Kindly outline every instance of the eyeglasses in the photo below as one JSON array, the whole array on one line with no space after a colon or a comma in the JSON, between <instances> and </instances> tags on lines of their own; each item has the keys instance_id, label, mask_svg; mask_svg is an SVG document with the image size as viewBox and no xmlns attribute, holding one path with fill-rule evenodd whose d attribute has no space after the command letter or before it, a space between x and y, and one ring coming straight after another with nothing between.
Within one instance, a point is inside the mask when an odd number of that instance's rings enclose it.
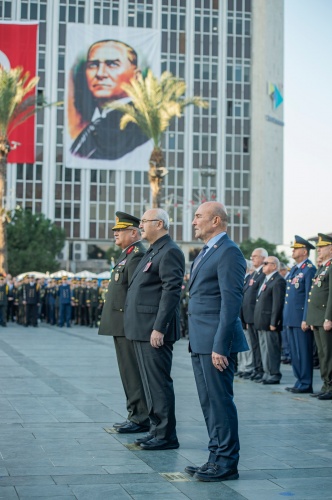
<instances>
[{"instance_id":1,"label":"eyeglasses","mask_svg":"<svg viewBox=\"0 0 332 500\"><path fill-rule=\"evenodd\" d=\"M275 264L272 262L263 262L263 264L264 266L272 264Z\"/></svg>"},{"instance_id":2,"label":"eyeglasses","mask_svg":"<svg viewBox=\"0 0 332 500\"><path fill-rule=\"evenodd\" d=\"M160 219L143 219L139 222L142 224L144 224L148 222L156 221L160 221Z\"/></svg>"}]
</instances>

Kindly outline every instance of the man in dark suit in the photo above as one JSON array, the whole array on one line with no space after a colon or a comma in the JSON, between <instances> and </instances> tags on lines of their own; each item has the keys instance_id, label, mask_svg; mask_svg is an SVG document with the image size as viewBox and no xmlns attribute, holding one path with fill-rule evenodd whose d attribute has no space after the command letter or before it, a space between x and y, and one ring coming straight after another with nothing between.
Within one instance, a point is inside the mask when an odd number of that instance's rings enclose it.
<instances>
[{"instance_id":1,"label":"man in dark suit","mask_svg":"<svg viewBox=\"0 0 332 500\"><path fill-rule=\"evenodd\" d=\"M253 371L253 355L252 350L250 347L250 336L247 329L247 325L244 321L242 307L241 308L240 313L240 317L245 336L249 347L248 351L239 352L237 359L237 371L234 375L245 379L250 378ZM252 273L254 272L253 267L252 261L246 259L246 271L243 288L243 295L249 287L249 283L252 277Z\"/></svg>"},{"instance_id":2,"label":"man in dark suit","mask_svg":"<svg viewBox=\"0 0 332 500\"><path fill-rule=\"evenodd\" d=\"M282 317L286 287L286 283L283 277L279 273L279 260L273 256L268 256L263 263L263 271L265 278L258 291L254 315L254 325L258 332L264 374L261 381L264 385L279 384L282 376L280 371L281 355L281 343Z\"/></svg>"},{"instance_id":3,"label":"man in dark suit","mask_svg":"<svg viewBox=\"0 0 332 500\"><path fill-rule=\"evenodd\" d=\"M316 246L321 264L314 277L309 295L306 322L311 328L314 334L317 347L320 366L321 377L323 381L323 385L320 391L314 395L320 400L332 400L332 237L318 232L318 242Z\"/></svg>"},{"instance_id":4,"label":"man in dark suit","mask_svg":"<svg viewBox=\"0 0 332 500\"><path fill-rule=\"evenodd\" d=\"M250 340L249 345L252 352L253 359L252 368L251 366L252 373L245 374L243 378L249 378L252 380L261 380L263 375L263 370L258 333L254 325L254 313L258 291L264 279L263 269L262 269L264 260L268 255L267 251L263 248L255 248L251 255L251 260L253 264L254 270L248 283L248 286L243 289L243 300L241 310L241 318L246 326L247 334Z\"/></svg>"},{"instance_id":5,"label":"man in dark suit","mask_svg":"<svg viewBox=\"0 0 332 500\"><path fill-rule=\"evenodd\" d=\"M106 160L117 160L148 141L147 137L135 123L129 123L125 130L120 131L120 121L123 115L120 111L110 108L106 105L117 100L120 104L131 102L122 87L122 83L129 83L131 79L135 79L139 71L137 64L137 55L133 48L123 42L109 39L96 42L89 48L84 72L80 70L75 72L75 107L82 117L82 121L91 121L77 137L71 147L71 153L76 156L89 159Z\"/></svg>"},{"instance_id":6,"label":"man in dark suit","mask_svg":"<svg viewBox=\"0 0 332 500\"><path fill-rule=\"evenodd\" d=\"M179 447L176 431L175 406L175 398L171 374L173 343L180 338L180 323L179 306L181 290L185 269L184 255L178 246L173 242L168 233L169 227L169 219L167 213L161 209L150 209L145 212L142 218L140 226L144 238L150 243L150 247L134 272L128 289L125 307L125 317L124 326L126 338L133 342L142 379L150 417L150 430L148 436L134 441L145 450L157 450L174 449Z\"/></svg>"},{"instance_id":7,"label":"man in dark suit","mask_svg":"<svg viewBox=\"0 0 332 500\"><path fill-rule=\"evenodd\" d=\"M196 237L204 241L205 245L191 267L191 277L189 285L189 337L193 368L199 397L209 436L209 457L207 463L200 467L186 467L184 471L202 481L222 481L238 478L239 445L237 412L233 399L233 382L237 353L248 349L239 316L242 298L242 291L246 267L246 262L239 248L226 234L227 224L227 215L225 207L219 202L206 202L197 209L193 222Z\"/></svg>"},{"instance_id":8,"label":"man in dark suit","mask_svg":"<svg viewBox=\"0 0 332 500\"><path fill-rule=\"evenodd\" d=\"M116 223L113 228L115 241L122 251L113 268L103 309L100 323L99 334L113 336L120 375L126 397L128 416L126 421L114 424L114 428L120 433L130 433L143 432L149 430L149 416L143 386L133 345L125 336L124 327L124 314L125 302L129 283L137 266L146 252L145 248L142 242L139 228L140 220L132 215L117 211L116 216Z\"/></svg>"},{"instance_id":9,"label":"man in dark suit","mask_svg":"<svg viewBox=\"0 0 332 500\"><path fill-rule=\"evenodd\" d=\"M313 333L305 321L307 313L309 294L316 268L309 259L309 254L310 250L315 248L310 242L295 234L295 239L291 249L293 247L292 256L296 263L290 272L287 278L287 286L286 295L283 313L283 324L290 347L290 354L293 371L296 381L293 387L286 387L286 390L293 393L312 393L313 369Z\"/></svg>"}]
</instances>

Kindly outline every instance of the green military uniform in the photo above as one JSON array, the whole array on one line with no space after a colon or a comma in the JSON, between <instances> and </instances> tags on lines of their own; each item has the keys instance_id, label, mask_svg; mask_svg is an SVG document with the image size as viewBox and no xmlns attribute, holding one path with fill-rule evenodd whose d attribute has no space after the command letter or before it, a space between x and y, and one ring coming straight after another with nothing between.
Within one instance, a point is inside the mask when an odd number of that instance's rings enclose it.
<instances>
[{"instance_id":1,"label":"green military uniform","mask_svg":"<svg viewBox=\"0 0 332 500\"><path fill-rule=\"evenodd\" d=\"M102 313L99 330L99 335L109 335L114 337L114 341L119 369L120 374L127 401L128 418L129 422L143 426L148 426L149 422L148 411L142 383L137 361L132 342L126 339L123 326L124 309L127 291L132 276L136 268L146 251L144 246L140 240L123 250L112 271L105 302ZM127 214L120 212L116 212L117 220L113 230L124 229L131 226L138 227L140 220Z\"/></svg>"},{"instance_id":2,"label":"green military uniform","mask_svg":"<svg viewBox=\"0 0 332 500\"><path fill-rule=\"evenodd\" d=\"M326 331L323 326L325 322L332 321L332 259L330 259L318 269L313 279L311 290L309 294L306 323L314 327L314 332L315 340L317 345L321 376L323 383L321 391L324 395L319 396L319 399L332 399L332 331ZM332 245L332 238L319 233L319 240L316 247Z\"/></svg>"}]
</instances>

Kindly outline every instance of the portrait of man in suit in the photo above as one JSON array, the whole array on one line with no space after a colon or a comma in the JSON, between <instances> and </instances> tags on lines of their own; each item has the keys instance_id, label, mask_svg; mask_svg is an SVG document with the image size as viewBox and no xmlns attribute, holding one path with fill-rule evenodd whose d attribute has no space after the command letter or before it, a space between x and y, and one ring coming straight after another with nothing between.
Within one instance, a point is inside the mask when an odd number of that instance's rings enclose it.
<instances>
[{"instance_id":1,"label":"portrait of man in suit","mask_svg":"<svg viewBox=\"0 0 332 500\"><path fill-rule=\"evenodd\" d=\"M184 469L187 473L202 481L224 481L238 478L239 444L237 411L233 399L233 383L237 353L248 350L239 314L242 300L242 292L246 268L246 262L239 248L227 235L227 213L223 204L216 202L206 202L199 206L195 213L193 221L195 236L205 243L203 249L192 264L189 285L189 305L188 309L189 329L189 338L193 369L199 398L206 424L209 437L209 456L207 462L200 467L189 466Z\"/></svg>"},{"instance_id":2,"label":"portrait of man in suit","mask_svg":"<svg viewBox=\"0 0 332 500\"><path fill-rule=\"evenodd\" d=\"M128 83L140 73L137 52L129 45L119 40L106 39L97 41L90 46L85 60L80 61L72 73L74 101L74 108L72 115L80 116L81 130L70 147L70 153L76 157L97 160L117 160L149 141L136 124L130 122L125 130L120 130L120 121L123 113L109 107L108 104L116 101L120 103L129 103L130 99L122 87L123 83Z\"/></svg>"}]
</instances>

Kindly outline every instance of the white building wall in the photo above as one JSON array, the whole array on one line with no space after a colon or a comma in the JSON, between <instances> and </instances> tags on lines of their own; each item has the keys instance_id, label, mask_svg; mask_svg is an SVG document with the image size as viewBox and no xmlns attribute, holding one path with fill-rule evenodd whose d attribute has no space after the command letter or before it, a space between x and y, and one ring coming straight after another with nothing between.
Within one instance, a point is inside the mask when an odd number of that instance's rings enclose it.
<instances>
[{"instance_id":1,"label":"white building wall","mask_svg":"<svg viewBox=\"0 0 332 500\"><path fill-rule=\"evenodd\" d=\"M283 53L284 35L283 31L284 19L284 0L254 0L252 4L253 32L252 37L252 89L251 102L252 106L251 155L251 189L250 236L254 239L263 238L272 243L278 244L282 243L283 233L283 103L277 109L273 109L272 101L268 93L268 82L278 85L283 95ZM268 116L276 121L268 121Z\"/></svg>"}]
</instances>

